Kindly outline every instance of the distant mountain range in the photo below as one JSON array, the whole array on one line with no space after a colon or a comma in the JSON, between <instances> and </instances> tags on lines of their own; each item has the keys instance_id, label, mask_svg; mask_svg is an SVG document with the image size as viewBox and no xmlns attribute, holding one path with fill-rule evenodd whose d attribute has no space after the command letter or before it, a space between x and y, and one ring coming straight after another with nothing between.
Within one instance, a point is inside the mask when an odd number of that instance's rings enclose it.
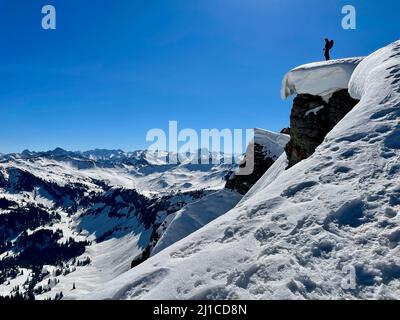
<instances>
[{"instance_id":1,"label":"distant mountain range","mask_svg":"<svg viewBox=\"0 0 400 320\"><path fill-rule=\"evenodd\" d=\"M167 151L152 152L145 150L139 150L131 152L127 152L120 150L97 149L86 151L68 151L61 148L57 148L53 150L38 152L26 150L20 153L0 154L0 161L4 162L15 159L19 159L32 160L38 158L42 158L60 161L69 161L82 168L93 166L103 167L123 165L134 165L138 166L155 165L165 165L170 163L170 157L178 158L177 164L182 164L176 154L165 152ZM233 156L222 153L213 153L203 149L199 149L196 153L184 155L189 159L185 163L191 162L191 160L196 159L195 163L200 163L203 158L210 163L215 159L219 162L224 163L224 158L230 157L234 163Z\"/></svg>"},{"instance_id":2,"label":"distant mountain range","mask_svg":"<svg viewBox=\"0 0 400 320\"><path fill-rule=\"evenodd\" d=\"M212 163L213 159L222 160L223 155L200 150L193 157L198 157L198 163L206 155L209 164L195 164L188 160L174 164L167 163L171 154L144 151L126 152L119 150L97 150L73 152L59 148L45 152L34 152L26 150L21 153L9 154L0 156L0 296L18 296L41 299L47 298L58 299L63 296L79 297L145 261L151 256L199 229L235 206L242 198L244 188L239 187L234 174L239 164ZM258 176L262 175L280 155L289 138L285 135L256 130L258 175L247 178L246 188L250 188Z\"/></svg>"}]
</instances>

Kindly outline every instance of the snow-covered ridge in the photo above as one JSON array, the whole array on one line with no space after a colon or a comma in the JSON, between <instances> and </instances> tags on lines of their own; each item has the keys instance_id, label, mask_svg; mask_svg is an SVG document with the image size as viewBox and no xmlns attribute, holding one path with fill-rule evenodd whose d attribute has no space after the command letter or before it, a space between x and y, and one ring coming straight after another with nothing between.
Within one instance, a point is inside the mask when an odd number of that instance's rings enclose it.
<instances>
[{"instance_id":1,"label":"snow-covered ridge","mask_svg":"<svg viewBox=\"0 0 400 320\"><path fill-rule=\"evenodd\" d=\"M352 74L349 85L349 94L355 99L364 99L374 96L379 92L379 96L393 95L393 91L399 93L398 87L399 83L399 77L400 67L398 63L400 46L399 41L389 46L381 49L364 59ZM387 59L382 59L382 56L387 56ZM380 78L380 81L375 80Z\"/></svg>"},{"instance_id":2,"label":"snow-covered ridge","mask_svg":"<svg viewBox=\"0 0 400 320\"><path fill-rule=\"evenodd\" d=\"M300 66L292 70L285 75L282 85L282 90L281 95L285 99L295 94L309 94L324 97L328 96L339 90L348 88L349 81L354 70L363 59L363 57L358 57L354 58L351 58L312 63Z\"/></svg>"},{"instance_id":3,"label":"snow-covered ridge","mask_svg":"<svg viewBox=\"0 0 400 320\"><path fill-rule=\"evenodd\" d=\"M282 161L277 162L274 171L275 180L271 181L269 171L235 208L195 233L161 252L137 267L125 273L86 297L93 299L400 299L400 170L399 166L400 154L400 40L367 57L355 71L349 86L353 96L361 99L359 104L330 132L325 141L310 158L279 174ZM351 289L343 285L345 276L349 274L349 270L355 270L355 287Z\"/></svg>"}]
</instances>

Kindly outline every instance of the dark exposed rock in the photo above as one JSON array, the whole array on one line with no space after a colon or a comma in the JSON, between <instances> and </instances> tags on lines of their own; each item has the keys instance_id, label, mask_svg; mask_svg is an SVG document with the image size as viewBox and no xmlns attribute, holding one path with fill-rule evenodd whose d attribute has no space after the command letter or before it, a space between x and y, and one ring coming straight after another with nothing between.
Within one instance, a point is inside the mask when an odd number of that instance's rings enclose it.
<instances>
[{"instance_id":1,"label":"dark exposed rock","mask_svg":"<svg viewBox=\"0 0 400 320\"><path fill-rule=\"evenodd\" d=\"M271 158L266 156L262 146L256 143L254 146L254 156L255 154L254 163L254 172L250 175L235 175L227 181L226 186L227 189L233 190L243 195L245 195L255 184L266 172L274 163L276 159ZM246 161L239 166L242 168L246 166Z\"/></svg>"},{"instance_id":2,"label":"dark exposed rock","mask_svg":"<svg viewBox=\"0 0 400 320\"><path fill-rule=\"evenodd\" d=\"M151 246L149 246L145 248L145 250L134 259L132 260L131 265L131 269L139 265L145 261L150 257L151 251Z\"/></svg>"},{"instance_id":3,"label":"dark exposed rock","mask_svg":"<svg viewBox=\"0 0 400 320\"><path fill-rule=\"evenodd\" d=\"M5 188L7 184L7 182L1 170L0 173L0 188Z\"/></svg>"},{"instance_id":4,"label":"dark exposed rock","mask_svg":"<svg viewBox=\"0 0 400 320\"><path fill-rule=\"evenodd\" d=\"M291 124L290 131L291 139L285 149L286 153L288 157L289 167L293 166L299 162L309 157L314 153L316 148L321 144L326 136L354 107L359 101L351 98L346 89L334 93L327 103L319 96L315 96L307 94L300 94L295 98L291 114Z\"/></svg>"}]
</instances>

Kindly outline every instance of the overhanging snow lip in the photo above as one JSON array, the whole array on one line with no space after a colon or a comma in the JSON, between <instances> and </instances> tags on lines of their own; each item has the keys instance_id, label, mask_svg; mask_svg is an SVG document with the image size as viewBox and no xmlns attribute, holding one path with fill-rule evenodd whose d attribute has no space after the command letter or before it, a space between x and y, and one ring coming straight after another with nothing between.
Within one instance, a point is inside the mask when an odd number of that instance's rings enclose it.
<instances>
[{"instance_id":1,"label":"overhanging snow lip","mask_svg":"<svg viewBox=\"0 0 400 320\"><path fill-rule=\"evenodd\" d=\"M309 94L325 96L333 93L341 89L347 89L349 81L353 72L365 57L354 57L352 58L348 58L316 62L305 64L297 67L288 72L283 79L282 84L281 95L282 99L286 99L295 94ZM320 90L308 89L309 88L316 88L315 83L318 83ZM330 77L331 83L324 82Z\"/></svg>"}]
</instances>

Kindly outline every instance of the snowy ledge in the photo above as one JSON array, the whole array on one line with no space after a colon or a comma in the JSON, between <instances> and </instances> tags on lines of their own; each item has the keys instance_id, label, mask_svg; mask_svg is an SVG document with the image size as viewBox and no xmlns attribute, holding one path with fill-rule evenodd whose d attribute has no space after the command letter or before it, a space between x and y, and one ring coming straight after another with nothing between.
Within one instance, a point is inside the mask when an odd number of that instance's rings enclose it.
<instances>
[{"instance_id":1,"label":"snowy ledge","mask_svg":"<svg viewBox=\"0 0 400 320\"><path fill-rule=\"evenodd\" d=\"M335 92L343 89L347 89L351 77L355 69L364 58L365 57L357 57L353 58L350 58L311 63L303 65L296 68L287 73L283 80L281 93L283 100L295 94L306 94L317 95L323 97L329 96Z\"/></svg>"}]
</instances>

